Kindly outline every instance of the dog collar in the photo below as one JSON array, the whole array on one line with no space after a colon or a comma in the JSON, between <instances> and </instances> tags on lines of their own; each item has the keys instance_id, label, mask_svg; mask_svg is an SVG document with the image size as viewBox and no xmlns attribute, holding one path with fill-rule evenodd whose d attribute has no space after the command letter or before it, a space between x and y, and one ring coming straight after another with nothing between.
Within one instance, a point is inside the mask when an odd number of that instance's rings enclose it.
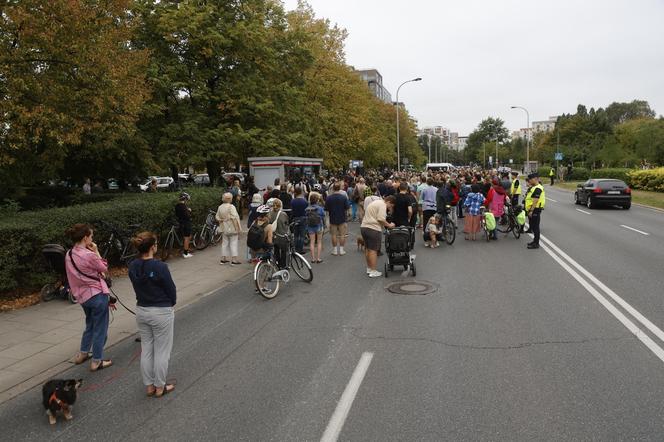
<instances>
[{"instance_id":1,"label":"dog collar","mask_svg":"<svg viewBox=\"0 0 664 442\"><path fill-rule=\"evenodd\" d=\"M53 402L55 402L60 408L64 408L63 402L59 399L57 398L56 394L57 390L53 392L49 399L49 404Z\"/></svg>"}]
</instances>

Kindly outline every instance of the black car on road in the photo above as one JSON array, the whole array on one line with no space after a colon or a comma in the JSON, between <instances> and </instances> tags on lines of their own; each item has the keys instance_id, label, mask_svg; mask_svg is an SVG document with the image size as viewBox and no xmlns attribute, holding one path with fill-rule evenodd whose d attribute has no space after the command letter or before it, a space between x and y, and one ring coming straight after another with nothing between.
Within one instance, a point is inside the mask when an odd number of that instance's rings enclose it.
<instances>
[{"instance_id":1,"label":"black car on road","mask_svg":"<svg viewBox=\"0 0 664 442\"><path fill-rule=\"evenodd\" d=\"M631 190L625 182L615 179L590 179L584 183L578 184L574 196L574 200L575 204L584 204L589 208L595 208L601 206L620 206L625 209L631 208Z\"/></svg>"}]
</instances>

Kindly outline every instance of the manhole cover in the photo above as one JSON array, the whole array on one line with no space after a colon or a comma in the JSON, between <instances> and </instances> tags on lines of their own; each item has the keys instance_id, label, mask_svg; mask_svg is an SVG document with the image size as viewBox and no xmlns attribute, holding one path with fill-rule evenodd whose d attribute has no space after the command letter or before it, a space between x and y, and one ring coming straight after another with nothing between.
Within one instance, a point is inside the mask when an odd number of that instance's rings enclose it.
<instances>
[{"instance_id":1,"label":"manhole cover","mask_svg":"<svg viewBox=\"0 0 664 442\"><path fill-rule=\"evenodd\" d=\"M389 284L386 288L390 293L405 295L425 295L433 293L438 289L437 285L426 281L410 280L408 281L400 281Z\"/></svg>"}]
</instances>

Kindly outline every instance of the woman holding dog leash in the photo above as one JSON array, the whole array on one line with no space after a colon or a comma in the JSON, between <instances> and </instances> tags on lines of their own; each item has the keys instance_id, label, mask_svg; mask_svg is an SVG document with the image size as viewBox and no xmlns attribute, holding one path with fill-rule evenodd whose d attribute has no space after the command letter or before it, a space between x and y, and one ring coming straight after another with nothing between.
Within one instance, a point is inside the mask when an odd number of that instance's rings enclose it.
<instances>
[{"instance_id":1,"label":"woman holding dog leash","mask_svg":"<svg viewBox=\"0 0 664 442\"><path fill-rule=\"evenodd\" d=\"M129 266L129 276L136 294L137 303L136 318L138 328L141 339L141 370L147 396L160 397L174 390L176 386L167 382L167 373L173 342L174 316L174 307L176 303L176 288L167 265L153 258L157 250L157 236L150 232L142 232L132 239L133 244L140 254L140 258L132 261Z\"/></svg>"},{"instance_id":2,"label":"woman holding dog leash","mask_svg":"<svg viewBox=\"0 0 664 442\"><path fill-rule=\"evenodd\" d=\"M85 314L85 330L82 336L80 350L75 359L75 364L81 364L90 359L90 352L92 348L92 361L90 367L90 371L96 371L112 366L112 360L103 360L103 350L107 337L109 322L109 308L115 309L114 303L110 303L109 288L103 276L108 270L107 262L101 258L97 246L93 241L93 230L89 224L76 224L65 232L75 244L65 257L65 267L71 291L77 303L81 305Z\"/></svg>"}]
</instances>

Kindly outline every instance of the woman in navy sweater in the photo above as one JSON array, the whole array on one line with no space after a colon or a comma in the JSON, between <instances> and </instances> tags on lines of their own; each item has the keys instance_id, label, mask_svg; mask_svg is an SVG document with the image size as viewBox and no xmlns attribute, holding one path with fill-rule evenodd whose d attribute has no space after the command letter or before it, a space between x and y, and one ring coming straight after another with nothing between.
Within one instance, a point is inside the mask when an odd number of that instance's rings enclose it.
<instances>
[{"instance_id":1,"label":"woman in navy sweater","mask_svg":"<svg viewBox=\"0 0 664 442\"><path fill-rule=\"evenodd\" d=\"M167 265L153 258L157 250L157 238L152 232L142 232L131 240L140 254L140 258L132 261L129 266L129 276L136 294L137 303L136 320L141 339L141 372L148 396L160 397L174 390L175 386L166 382L169 361L173 343L174 307L176 303L176 288Z\"/></svg>"}]
</instances>

